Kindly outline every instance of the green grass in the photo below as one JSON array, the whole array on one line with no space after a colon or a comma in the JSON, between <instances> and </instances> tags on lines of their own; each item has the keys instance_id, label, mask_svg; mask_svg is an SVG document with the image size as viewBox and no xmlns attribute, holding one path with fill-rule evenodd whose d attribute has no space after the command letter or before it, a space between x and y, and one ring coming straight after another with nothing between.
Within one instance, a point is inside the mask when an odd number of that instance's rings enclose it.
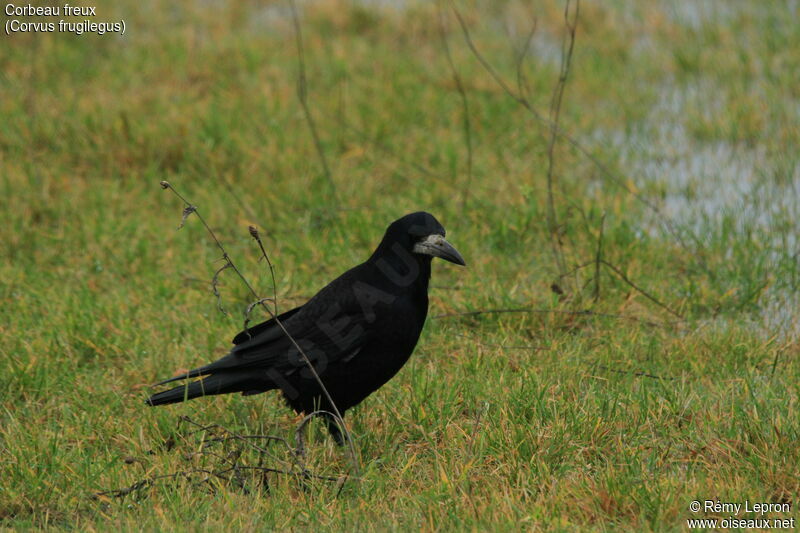
<instances>
[{"instance_id":1,"label":"green grass","mask_svg":"<svg viewBox=\"0 0 800 533\"><path fill-rule=\"evenodd\" d=\"M312 3L301 10L310 103L336 192L324 174L296 93L298 67L290 12L284 3L233 2L188 8L157 0L98 5L98 21L126 19L127 35L16 34L0 45L0 334L0 527L93 530L301 529L366 530L684 530L690 500L797 502L799 478L797 263L800 30L789 7L771 3L733 4L715 14L663 2L584 3L561 115L562 126L631 190L660 208L683 236L683 245L654 213L565 141L556 145L554 202L568 267L590 265L559 279L546 222L548 129L507 96L472 55L450 10L445 18L450 48L469 102L474 175L468 176L462 102L442 46L437 6L420 3L397 9L330 1ZM389 221L421 208L436 214L470 266L466 270L435 263L430 315L525 307L538 311L431 318L410 362L399 375L348 415L364 476L342 488L272 476L269 490L250 493L219 483L215 492L166 482L127 500L90 498L94 493L187 468L186 449L164 450L166 438L193 439L177 427L180 414L247 434L272 434L292 439L298 420L274 394L221 397L153 410L142 405L149 383L224 354L251 297L229 270L221 276L222 315L209 286L221 255L194 216L179 232L182 204L157 184L166 179L199 207L240 267L263 295L271 293L270 277L246 228L258 225L276 267L280 306L299 304L338 274L368 256ZM564 4L549 1L528 10L518 3L460 4L477 48L516 91L515 62L534 15L539 23L524 70L530 103L545 114L558 73ZM348 471L348 458L315 431L307 458L313 470L337 476ZM605 266L596 281L594 260L602 228L603 258L660 305Z\"/></svg>"}]
</instances>

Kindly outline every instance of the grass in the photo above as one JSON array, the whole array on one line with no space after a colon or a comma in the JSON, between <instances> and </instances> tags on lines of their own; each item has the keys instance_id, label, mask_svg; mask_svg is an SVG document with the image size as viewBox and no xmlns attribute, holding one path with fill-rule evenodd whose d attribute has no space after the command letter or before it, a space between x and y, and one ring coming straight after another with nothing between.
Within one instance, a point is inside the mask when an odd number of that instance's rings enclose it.
<instances>
[{"instance_id":1,"label":"grass","mask_svg":"<svg viewBox=\"0 0 800 533\"><path fill-rule=\"evenodd\" d=\"M230 3L185 7L156 0L98 6L98 20L126 19L126 35L19 34L4 38L0 53L0 217L0 333L0 526L15 529L140 530L257 529L410 530L684 530L691 500L796 502L800 486L797 313L798 84L800 30L789 8L776 3L719 5L710 12L667 2L583 3L561 115L562 126L612 172L624 189L563 140L555 146L554 203L567 265L590 265L561 278L551 253L546 184L548 129L505 94L470 52L453 13L444 5L446 38L469 104L473 165L468 176L462 99L441 41L437 5L411 3L399 9L329 1L301 5L308 98L335 189L326 177L296 93L298 69L291 12L285 4ZM187 467L181 452L163 449L183 415L250 434L273 434L291 439L298 420L274 394L214 398L155 410L142 405L149 383L224 354L251 297L230 271L221 274L222 314L210 289L211 276L222 264L219 252L194 217L178 232L182 205L157 185L167 179L196 204L262 295L270 295L272 282L246 227L258 225L275 266L281 307L299 304L339 273L367 257L390 220L422 208L437 215L470 266L466 271L435 263L429 321L413 358L397 377L348 415L363 469L361 483L299 485L293 478L273 476L269 489L248 493L220 483L215 492L162 482L139 498L93 500L92 494ZM529 8L515 3L459 4L475 45L516 91L516 58L535 15L537 27L523 72L530 104L546 113L560 64L564 4L548 2ZM309 445L310 468L337 476L348 470L347 457L318 434ZM437 315L526 307L534 312ZM602 258L609 266L594 267L602 227ZM629 191L659 207L658 216ZM670 219L682 239L664 229Z\"/></svg>"}]
</instances>

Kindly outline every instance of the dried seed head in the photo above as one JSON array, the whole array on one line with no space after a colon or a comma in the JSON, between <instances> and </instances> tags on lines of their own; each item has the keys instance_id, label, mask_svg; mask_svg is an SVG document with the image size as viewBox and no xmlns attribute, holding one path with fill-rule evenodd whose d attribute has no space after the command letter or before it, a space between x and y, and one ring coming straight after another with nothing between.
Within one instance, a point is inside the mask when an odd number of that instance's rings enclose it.
<instances>
[{"instance_id":1,"label":"dried seed head","mask_svg":"<svg viewBox=\"0 0 800 533\"><path fill-rule=\"evenodd\" d=\"M171 187L171 185L166 181L162 180L161 182L160 180L160 185L162 188L163 189L167 189Z\"/></svg>"},{"instance_id":2,"label":"dried seed head","mask_svg":"<svg viewBox=\"0 0 800 533\"><path fill-rule=\"evenodd\" d=\"M259 235L258 230L255 226L251 225L249 225L248 229L250 234L254 239L259 240Z\"/></svg>"},{"instance_id":3,"label":"dried seed head","mask_svg":"<svg viewBox=\"0 0 800 533\"><path fill-rule=\"evenodd\" d=\"M182 215L182 219L180 224L178 228L179 229L183 228L185 224L187 219L192 213L196 212L197 208L195 206L189 205L184 208Z\"/></svg>"}]
</instances>

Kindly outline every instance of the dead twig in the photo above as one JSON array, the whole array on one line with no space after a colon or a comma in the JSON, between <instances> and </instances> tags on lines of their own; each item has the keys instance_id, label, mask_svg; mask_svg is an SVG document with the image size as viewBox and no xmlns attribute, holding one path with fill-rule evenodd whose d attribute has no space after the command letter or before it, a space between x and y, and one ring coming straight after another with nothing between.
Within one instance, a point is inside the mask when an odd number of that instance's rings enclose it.
<instances>
[{"instance_id":1,"label":"dead twig","mask_svg":"<svg viewBox=\"0 0 800 533\"><path fill-rule=\"evenodd\" d=\"M328 417L333 419L337 425L344 429L339 420L337 420L333 413L326 410L317 410L305 416L298 425L295 431L295 444L296 442L295 454L300 457L305 457L305 429L310 421L317 417Z\"/></svg>"},{"instance_id":2,"label":"dead twig","mask_svg":"<svg viewBox=\"0 0 800 533\"><path fill-rule=\"evenodd\" d=\"M267 302L272 301L272 298L261 298L253 302L252 302L246 307L244 315L245 315L243 326L243 330L247 333L249 339L251 337L249 332L249 328L250 316L252 311L256 306L263 305Z\"/></svg>"},{"instance_id":3,"label":"dead twig","mask_svg":"<svg viewBox=\"0 0 800 533\"><path fill-rule=\"evenodd\" d=\"M128 496L140 494L164 480L184 481L195 487L202 487L212 492L217 489L210 483L216 479L249 492L247 486L249 481L256 481L268 490L269 486L267 474L290 476L303 483L310 479L328 482L336 482L340 492L343 476L336 477L317 474L308 470L305 465L298 461L296 450L283 438L270 435L241 435L217 424L208 425L199 423L183 415L179 420L179 424L187 424L193 428L181 438L182 442L190 451L183 454L184 460L191 461L199 459L212 460L213 464L203 464L167 474L151 476L136 482L124 488L100 491L92 495L93 500L107 497L123 499ZM290 460L284 460L271 453L267 447L258 445L257 442L276 443L281 444ZM265 457L284 464L284 467L264 466ZM199 442L191 442L186 439L199 434ZM248 472L254 475L260 473L262 477L248 479ZM214 446L224 446L221 450Z\"/></svg>"},{"instance_id":4,"label":"dead twig","mask_svg":"<svg viewBox=\"0 0 800 533\"><path fill-rule=\"evenodd\" d=\"M535 34L537 27L538 21L534 16L529 32L517 57L516 65L517 79L517 92L525 99L529 98L530 92L530 88L528 84L527 79L524 74L524 63L530 48L532 40Z\"/></svg>"},{"instance_id":5,"label":"dead twig","mask_svg":"<svg viewBox=\"0 0 800 533\"><path fill-rule=\"evenodd\" d=\"M546 175L547 193L547 221L553 255L560 274L564 274L566 270L566 262L559 235L559 225L555 207L554 194L555 146L559 135L559 126L560 112L574 48L580 5L580 1L576 0L574 12L574 18L570 21L570 10L571 0L566 0L564 16L567 29L562 45L561 67L560 74L552 95L550 110L550 140L548 144L547 158L548 162Z\"/></svg>"},{"instance_id":6,"label":"dead twig","mask_svg":"<svg viewBox=\"0 0 800 533\"><path fill-rule=\"evenodd\" d=\"M608 367L608 366L596 363L590 363L591 367L600 369L606 371L619 374L632 375L638 377L644 377L653 379L673 381L677 380L679 378L667 376L661 376L641 371L637 371L625 370Z\"/></svg>"},{"instance_id":7,"label":"dead twig","mask_svg":"<svg viewBox=\"0 0 800 533\"><path fill-rule=\"evenodd\" d=\"M669 323L660 323L646 320L636 317L610 313L605 313L588 310L574 310L540 309L528 307L514 308L488 309L460 312L446 313L433 316L432 319L443 319L447 318L477 316L487 314L529 313L538 314L558 314L578 316L588 316L626 320L640 323L647 326L665 328L673 325L677 322Z\"/></svg>"},{"instance_id":8,"label":"dead twig","mask_svg":"<svg viewBox=\"0 0 800 533\"><path fill-rule=\"evenodd\" d=\"M279 462L286 462L271 454L269 450L254 443L258 440L281 443L287 452L291 452L292 448L286 439L271 435L241 435L230 430L218 424L204 425L196 422L187 416L180 416L179 421L192 425L198 429L188 434L191 435L201 432L213 434L216 432L222 432L221 436L210 438L204 438L201 447L201 451L205 451L217 443L224 443L235 441L242 443L248 448L254 450L259 453L270 457ZM295 461L294 466L300 466ZM293 457L292 453L289 457Z\"/></svg>"},{"instance_id":9,"label":"dead twig","mask_svg":"<svg viewBox=\"0 0 800 533\"><path fill-rule=\"evenodd\" d=\"M595 271L594 300L595 304L599 300L600 294L600 268L602 256L602 248L604 231L605 213L603 213L600 223L600 228L597 248L595 256Z\"/></svg>"},{"instance_id":10,"label":"dead twig","mask_svg":"<svg viewBox=\"0 0 800 533\"><path fill-rule=\"evenodd\" d=\"M227 311L222 307L221 299L221 295L218 289L219 281L219 277L222 272L227 269L232 267L230 262L227 262L215 272L212 278L211 285L213 294L216 298L218 310L223 314L227 315Z\"/></svg>"},{"instance_id":11,"label":"dead twig","mask_svg":"<svg viewBox=\"0 0 800 533\"><path fill-rule=\"evenodd\" d=\"M601 263L616 273L621 280L633 288L654 303L682 320L685 318L679 313L660 301L654 296L636 284L627 277L627 275L615 266L604 259L600 259L599 263Z\"/></svg>"},{"instance_id":12,"label":"dead twig","mask_svg":"<svg viewBox=\"0 0 800 533\"><path fill-rule=\"evenodd\" d=\"M273 265L269 258L264 246L257 228L251 224L248 229L251 236L258 244L263 257L266 261L269 267L272 282L274 314L279 315L277 299L277 288L274 269Z\"/></svg>"},{"instance_id":13,"label":"dead twig","mask_svg":"<svg viewBox=\"0 0 800 533\"><path fill-rule=\"evenodd\" d=\"M472 455L474 443L480 429L483 417L487 413L490 406L489 402L483 401L481 407L476 417L474 427L471 435L470 436L467 448L467 455L468 457Z\"/></svg>"},{"instance_id":14,"label":"dead twig","mask_svg":"<svg viewBox=\"0 0 800 533\"><path fill-rule=\"evenodd\" d=\"M306 78L305 56L302 33L299 17L295 0L290 0L290 4L295 34L295 38L298 57L298 67L297 94L312 136L315 148L317 152L322 167L323 173L330 187L333 198L335 203L337 191L318 132L314 119L308 104L307 77Z\"/></svg>"},{"instance_id":15,"label":"dead twig","mask_svg":"<svg viewBox=\"0 0 800 533\"><path fill-rule=\"evenodd\" d=\"M677 317L683 320L683 316L659 300L654 296L633 282L618 268L611 263L596 255L595 260L578 265L571 270L558 277L560 279L586 267L594 264L596 269L596 276L599 276L599 265L605 266L611 270L624 282L633 288L655 304ZM598 249L598 255L601 249Z\"/></svg>"},{"instance_id":16,"label":"dead twig","mask_svg":"<svg viewBox=\"0 0 800 533\"><path fill-rule=\"evenodd\" d=\"M464 139L467 155L467 178L462 191L461 206L462 211L465 207L469 194L473 173L473 156L472 133L470 118L470 110L466 91L453 59L449 45L445 25L444 14L440 3L439 5L439 31L446 57L452 73L453 80L460 97L462 108L462 125L464 132Z\"/></svg>"}]
</instances>

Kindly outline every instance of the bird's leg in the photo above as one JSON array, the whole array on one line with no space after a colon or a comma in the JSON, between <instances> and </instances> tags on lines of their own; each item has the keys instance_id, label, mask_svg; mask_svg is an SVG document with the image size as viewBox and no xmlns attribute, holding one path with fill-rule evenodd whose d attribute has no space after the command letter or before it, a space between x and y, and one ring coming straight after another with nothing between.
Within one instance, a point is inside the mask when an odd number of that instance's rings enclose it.
<instances>
[{"instance_id":1,"label":"bird's leg","mask_svg":"<svg viewBox=\"0 0 800 533\"><path fill-rule=\"evenodd\" d=\"M346 443L346 438L343 433L336 419L332 414L328 413L322 413L321 415L323 418L329 432L335 441L338 446L344 446Z\"/></svg>"}]
</instances>

